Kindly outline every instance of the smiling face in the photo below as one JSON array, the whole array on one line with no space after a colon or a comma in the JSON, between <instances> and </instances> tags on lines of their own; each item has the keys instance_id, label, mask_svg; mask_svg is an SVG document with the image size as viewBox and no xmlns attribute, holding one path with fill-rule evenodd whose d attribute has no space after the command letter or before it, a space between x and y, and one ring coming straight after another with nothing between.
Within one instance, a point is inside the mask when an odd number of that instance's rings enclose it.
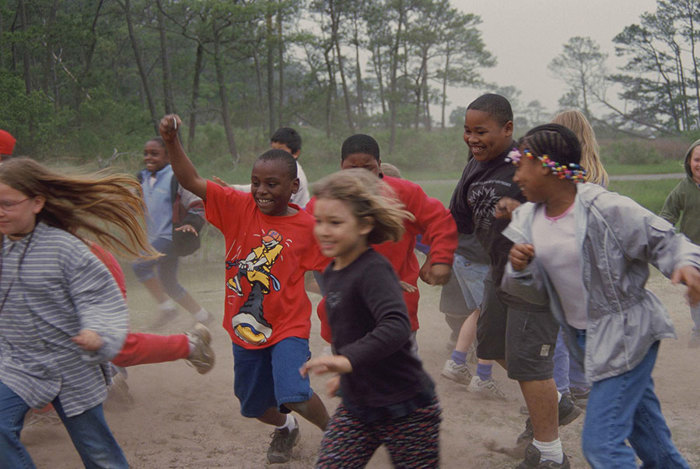
<instances>
[{"instance_id":1,"label":"smiling face","mask_svg":"<svg viewBox=\"0 0 700 469\"><path fill-rule=\"evenodd\" d=\"M551 181L552 175L549 169L544 167L539 159L535 158L531 158L523 155L518 164L513 180L520 188L524 196L531 202L544 202L546 199L546 189Z\"/></svg>"},{"instance_id":2,"label":"smiling face","mask_svg":"<svg viewBox=\"0 0 700 469\"><path fill-rule=\"evenodd\" d=\"M0 233L8 236L12 239L18 239L31 232L34 228L36 224L36 217L45 205L43 196L29 197L25 194L5 184L0 183Z\"/></svg>"},{"instance_id":3,"label":"smiling face","mask_svg":"<svg viewBox=\"0 0 700 469\"><path fill-rule=\"evenodd\" d=\"M504 126L494 119L492 115L486 112L478 110L471 109L466 112L463 138L465 142L469 147L474 157L478 161L488 161L494 159L508 148L512 141L513 126L512 121L508 121Z\"/></svg>"},{"instance_id":4,"label":"smiling face","mask_svg":"<svg viewBox=\"0 0 700 469\"><path fill-rule=\"evenodd\" d=\"M345 170L346 169L360 168L369 170L378 176L380 171L381 160L377 160L373 155L366 153L351 153L341 163L341 169Z\"/></svg>"},{"instance_id":5,"label":"smiling face","mask_svg":"<svg viewBox=\"0 0 700 469\"><path fill-rule=\"evenodd\" d=\"M259 160L254 164L251 176L251 192L258 207L263 214L270 216L283 216L293 213L293 210L288 206L289 200L292 194L297 192L299 185L299 179L290 177L288 166L283 161L277 160Z\"/></svg>"},{"instance_id":6,"label":"smiling face","mask_svg":"<svg viewBox=\"0 0 700 469\"><path fill-rule=\"evenodd\" d=\"M161 170L169 163L169 158L164 147L157 140L152 140L147 142L144 148L144 161L145 167L149 172L154 173Z\"/></svg>"},{"instance_id":7,"label":"smiling face","mask_svg":"<svg viewBox=\"0 0 700 469\"><path fill-rule=\"evenodd\" d=\"M696 146L693 150L690 156L689 162L689 166L691 171L692 177L695 183L700 184L700 146Z\"/></svg>"},{"instance_id":8,"label":"smiling face","mask_svg":"<svg viewBox=\"0 0 700 469\"><path fill-rule=\"evenodd\" d=\"M331 257L335 259L334 269L341 269L352 263L356 259L366 250L368 245L367 236L372 231L372 224L365 219L361 220L354 215L349 204L341 200L328 198L318 198L314 207L314 215L315 219L314 234L319 244L322 254L327 257Z\"/></svg>"}]
</instances>

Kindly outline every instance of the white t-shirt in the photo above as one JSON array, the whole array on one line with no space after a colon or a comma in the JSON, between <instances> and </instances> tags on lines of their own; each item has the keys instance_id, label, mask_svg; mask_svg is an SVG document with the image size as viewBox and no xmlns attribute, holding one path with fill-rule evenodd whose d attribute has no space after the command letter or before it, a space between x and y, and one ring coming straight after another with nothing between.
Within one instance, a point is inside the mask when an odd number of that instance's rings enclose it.
<instances>
[{"instance_id":1,"label":"white t-shirt","mask_svg":"<svg viewBox=\"0 0 700 469\"><path fill-rule=\"evenodd\" d=\"M563 214L553 218L547 217L543 205L536 209L532 227L535 256L544 268L559 296L567 323L573 327L580 329L587 329L587 310L585 302L585 287L583 283L581 253L577 246L576 237L576 223L572 204Z\"/></svg>"}]
</instances>

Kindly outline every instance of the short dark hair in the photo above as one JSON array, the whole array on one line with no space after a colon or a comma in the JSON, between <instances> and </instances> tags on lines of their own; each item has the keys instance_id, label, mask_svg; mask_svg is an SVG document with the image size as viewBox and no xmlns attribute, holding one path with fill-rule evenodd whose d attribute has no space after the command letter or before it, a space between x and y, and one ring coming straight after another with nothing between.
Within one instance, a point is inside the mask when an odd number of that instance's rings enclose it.
<instances>
[{"instance_id":1,"label":"short dark hair","mask_svg":"<svg viewBox=\"0 0 700 469\"><path fill-rule=\"evenodd\" d=\"M573 131L561 125L550 123L535 127L527 132L524 137L520 138L519 146L525 147L537 156L547 155L552 160L558 163L565 164L580 164L581 156L581 145Z\"/></svg>"},{"instance_id":2,"label":"short dark hair","mask_svg":"<svg viewBox=\"0 0 700 469\"><path fill-rule=\"evenodd\" d=\"M503 127L508 122L513 120L513 112L509 101L504 97L500 95L491 93L487 93L477 98L468 105L467 110L476 110L485 112L491 116Z\"/></svg>"},{"instance_id":3,"label":"short dark hair","mask_svg":"<svg viewBox=\"0 0 700 469\"><path fill-rule=\"evenodd\" d=\"M347 138L343 143L341 149L341 160L344 161L350 154L362 153L372 155L378 162L380 159L380 149L376 140L371 136L364 134L356 134Z\"/></svg>"},{"instance_id":4,"label":"short dark hair","mask_svg":"<svg viewBox=\"0 0 700 469\"><path fill-rule=\"evenodd\" d=\"M292 154L294 154L300 151L302 146L302 140L300 135L295 129L287 127L281 127L276 130L270 138L270 142L274 142L286 145L288 147Z\"/></svg>"},{"instance_id":5,"label":"short dark hair","mask_svg":"<svg viewBox=\"0 0 700 469\"><path fill-rule=\"evenodd\" d=\"M256 163L260 161L266 162L267 161L277 161L287 166L287 172L291 180L297 178L297 166L296 161L290 153L284 150L276 149L269 149L257 158Z\"/></svg>"}]
</instances>

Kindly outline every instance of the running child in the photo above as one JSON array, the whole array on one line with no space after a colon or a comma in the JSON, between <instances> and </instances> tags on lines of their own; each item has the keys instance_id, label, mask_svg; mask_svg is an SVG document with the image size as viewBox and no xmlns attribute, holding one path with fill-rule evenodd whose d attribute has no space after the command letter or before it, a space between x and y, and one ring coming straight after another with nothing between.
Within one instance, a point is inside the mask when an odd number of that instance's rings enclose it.
<instances>
[{"instance_id":1,"label":"running child","mask_svg":"<svg viewBox=\"0 0 700 469\"><path fill-rule=\"evenodd\" d=\"M106 365L120 350L128 331L128 309L116 283L103 263L91 253L84 236L88 235L101 243L135 256L144 251L150 252L145 234L139 222L144 210L138 185L131 177L117 175L65 176L52 172L29 158L16 158L0 164L0 231L2 235L0 291L0 456L4 466L15 468L34 467L20 438L24 417L30 408L41 409L51 402L57 411L86 467L127 468L128 464L103 415L102 403L106 397L110 371Z\"/></svg>"},{"instance_id":2,"label":"running child","mask_svg":"<svg viewBox=\"0 0 700 469\"><path fill-rule=\"evenodd\" d=\"M684 234L695 244L700 244L700 140L696 140L688 149L685 156L684 165L687 176L669 193L661 211L660 216L674 225L679 221L679 231ZM700 347L700 305L691 306L691 315L694 325L688 345L692 348Z\"/></svg>"},{"instance_id":3,"label":"running child","mask_svg":"<svg viewBox=\"0 0 700 469\"><path fill-rule=\"evenodd\" d=\"M569 464L563 452L557 426L569 423L580 414L571 401L558 394L553 379L553 357L558 327L547 306L524 301L501 290L501 279L512 243L500 233L507 225L507 221L496 218L495 210L497 202L505 196L523 202L524 197L512 179L515 169L505 158L515 145L513 138L513 112L508 100L497 94L485 94L470 103L466 112L463 138L472 155L465 168L451 200L450 207L460 233L474 233L490 257L490 271L484 283L484 297L477 327L477 358L494 360L506 368L509 378L517 380L531 416L518 442L523 452L532 440L542 458L552 468L566 468ZM530 467L524 460L522 468Z\"/></svg>"},{"instance_id":4,"label":"running child","mask_svg":"<svg viewBox=\"0 0 700 469\"><path fill-rule=\"evenodd\" d=\"M197 236L204 223L202 201L178 184L169 161L169 156L163 140L158 136L146 142L144 149L144 169L137 174L147 209L147 226L149 242L154 249L163 255L134 263L132 267L138 279L146 288L158 304L159 316L154 325L156 328L164 326L177 315L177 303L189 312L197 322L208 323L212 319L210 313L200 305L178 282L177 273L179 259L173 238L174 216L179 209L176 198L187 212L181 221L182 223L176 230Z\"/></svg>"},{"instance_id":5,"label":"running child","mask_svg":"<svg viewBox=\"0 0 700 469\"><path fill-rule=\"evenodd\" d=\"M234 369L234 391L240 402L242 415L276 427L267 455L268 462L279 463L289 461L293 447L299 439L299 427L296 419L288 412L295 411L323 430L328 422L328 414L321 400L312 390L308 379L300 376L298 370L308 360L311 305L304 288L304 271L323 269L329 261L320 252L313 236L313 217L288 201L298 187L295 159L287 151L270 149L256 159L251 175L251 193L246 193L202 179L186 155L178 138L179 116L169 114L160 121L160 131L169 153L174 174L182 186L204 200L207 220L224 233L226 245L225 313L223 325L233 341Z\"/></svg>"},{"instance_id":6,"label":"running child","mask_svg":"<svg viewBox=\"0 0 700 469\"><path fill-rule=\"evenodd\" d=\"M558 124L547 124L530 130L509 157L518 166L514 179L530 202L515 210L512 221L503 233L515 243L510 252L508 267L503 279L503 290L532 302L548 304L565 332L572 356L584 364L586 375L593 384L589 397L582 438L584 456L593 468L636 467L636 456L644 467L688 468L687 464L674 445L654 390L652 374L661 339L675 336L669 315L657 297L645 289L650 262L674 282L687 284L690 302L694 305L700 301L700 249L681 235L676 235L672 226L626 197L608 191L598 185L583 183L585 171L580 167L581 150L575 134ZM527 458L534 461L540 456L529 446Z\"/></svg>"},{"instance_id":7,"label":"running child","mask_svg":"<svg viewBox=\"0 0 700 469\"><path fill-rule=\"evenodd\" d=\"M404 232L404 221L413 218L395 199L383 196L388 190L377 177L366 171L357 169L332 174L314 185L316 226L314 232L323 253L334 259L323 275L334 355L311 359L301 369L301 375L337 372L341 374L329 380L327 387L331 397L341 391L342 401L336 410L323 437L317 468L364 468L375 451L382 443L386 446L395 467L439 468L439 429L441 412L432 382L411 348L411 328L398 278L388 260L369 246L388 241L398 241Z\"/></svg>"}]
</instances>

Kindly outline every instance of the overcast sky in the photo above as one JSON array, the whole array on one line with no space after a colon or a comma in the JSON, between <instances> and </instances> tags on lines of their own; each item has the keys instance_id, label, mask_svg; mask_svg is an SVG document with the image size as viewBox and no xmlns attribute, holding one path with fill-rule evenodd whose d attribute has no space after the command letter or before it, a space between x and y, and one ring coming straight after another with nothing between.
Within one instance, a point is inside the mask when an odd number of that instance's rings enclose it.
<instances>
[{"instance_id":1,"label":"overcast sky","mask_svg":"<svg viewBox=\"0 0 700 469\"><path fill-rule=\"evenodd\" d=\"M566 92L566 85L554 77L547 67L551 60L562 52L563 46L572 36L589 36L600 45L602 51L609 54L608 65L609 72L615 69L612 65L621 63L615 57L612 39L628 25L639 22L640 15L645 12L655 12L657 0L452 0L453 5L465 12L479 15L483 21L479 27L487 49L497 57L498 63L494 68L483 70L483 77L502 86L513 85L522 91L521 102L526 103L537 99L552 113L558 109L558 99ZM465 106L479 94L473 90L454 90L449 94L453 106Z\"/></svg>"}]
</instances>

